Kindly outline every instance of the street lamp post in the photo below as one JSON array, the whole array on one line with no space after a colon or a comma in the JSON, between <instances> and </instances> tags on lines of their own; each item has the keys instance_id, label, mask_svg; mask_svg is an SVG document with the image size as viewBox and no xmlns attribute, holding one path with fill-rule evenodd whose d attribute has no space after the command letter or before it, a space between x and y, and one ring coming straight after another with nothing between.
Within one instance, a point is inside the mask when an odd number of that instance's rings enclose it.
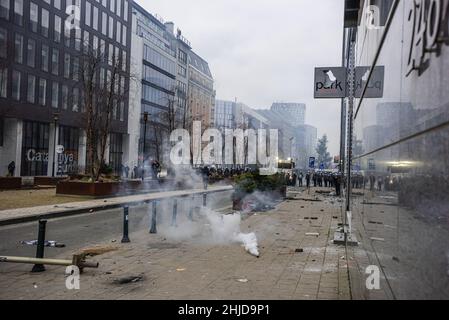
<instances>
[{"instance_id":1,"label":"street lamp post","mask_svg":"<svg viewBox=\"0 0 449 320\"><path fill-rule=\"evenodd\" d=\"M143 158L142 177L142 181L144 181L145 177L145 163L146 145L146 137L147 125L149 114L148 112L144 112L143 114L144 126L144 130L143 149Z\"/></svg>"},{"instance_id":2,"label":"street lamp post","mask_svg":"<svg viewBox=\"0 0 449 320\"><path fill-rule=\"evenodd\" d=\"M59 113L55 113L53 114L54 126L54 139L53 152L53 156L52 173L52 177L55 177L55 172L56 154L57 148L56 144L57 138L56 139L57 131L57 125L59 118Z\"/></svg>"}]
</instances>

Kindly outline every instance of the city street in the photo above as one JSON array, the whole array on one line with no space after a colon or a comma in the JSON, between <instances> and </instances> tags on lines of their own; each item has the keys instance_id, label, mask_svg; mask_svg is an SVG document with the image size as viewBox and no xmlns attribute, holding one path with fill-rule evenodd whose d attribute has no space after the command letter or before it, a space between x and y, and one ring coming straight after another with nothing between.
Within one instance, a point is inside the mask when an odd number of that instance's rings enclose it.
<instances>
[{"instance_id":1,"label":"city street","mask_svg":"<svg viewBox=\"0 0 449 320\"><path fill-rule=\"evenodd\" d=\"M180 220L176 233L180 236L179 240L162 228L157 236L148 233L148 210L142 207L131 211L130 238L132 243L120 245L122 212L116 210L48 221L48 240L55 240L68 245L64 249L46 248L46 257L68 258L76 249L101 245L113 250L89 259L100 262L99 269L87 269L81 277L80 290L67 291L65 284L64 267L48 267L44 273L30 274L31 265L0 264L0 299L220 299L351 299L345 247L332 244L333 233L341 219L341 203L332 197L328 199L311 191L310 195L295 188L287 200L278 204L275 210L254 213L241 222L241 232L255 232L259 241L260 258L250 255L237 243L215 244L201 236L182 239L183 225ZM18 241L34 239L37 226L36 222L0 228L1 253L33 256L34 248L21 246ZM125 278L133 277L135 282L120 284Z\"/></svg>"}]
</instances>

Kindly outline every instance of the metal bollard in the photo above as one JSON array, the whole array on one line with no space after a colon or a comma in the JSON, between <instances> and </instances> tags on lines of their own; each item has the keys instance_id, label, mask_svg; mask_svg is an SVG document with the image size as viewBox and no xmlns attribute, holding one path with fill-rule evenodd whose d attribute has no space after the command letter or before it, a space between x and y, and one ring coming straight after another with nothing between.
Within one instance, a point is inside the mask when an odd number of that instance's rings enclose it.
<instances>
[{"instance_id":1,"label":"metal bollard","mask_svg":"<svg viewBox=\"0 0 449 320\"><path fill-rule=\"evenodd\" d=\"M203 207L206 207L207 205L207 193L204 193L203 196Z\"/></svg>"},{"instance_id":2,"label":"metal bollard","mask_svg":"<svg viewBox=\"0 0 449 320\"><path fill-rule=\"evenodd\" d=\"M39 220L38 239L38 241L36 253L36 258L43 259L44 257L45 240L46 226L47 220ZM43 272L46 270L44 265L42 264L35 264L33 267L31 272L35 273L39 272Z\"/></svg>"},{"instance_id":3,"label":"metal bollard","mask_svg":"<svg viewBox=\"0 0 449 320\"><path fill-rule=\"evenodd\" d=\"M129 208L130 207L126 206L124 208L124 212L123 231L123 239L122 237L121 243L130 243L129 234Z\"/></svg>"},{"instance_id":4,"label":"metal bollard","mask_svg":"<svg viewBox=\"0 0 449 320\"><path fill-rule=\"evenodd\" d=\"M157 223L156 216L157 212L156 209L157 205L156 201L153 201L152 204L152 208L151 223L151 227L149 233L153 234L157 234L157 226L156 228Z\"/></svg>"},{"instance_id":5,"label":"metal bollard","mask_svg":"<svg viewBox=\"0 0 449 320\"><path fill-rule=\"evenodd\" d=\"M192 200L191 205L189 210L188 219L191 221L193 221L193 212L195 204L195 197L192 197Z\"/></svg>"},{"instance_id":6,"label":"metal bollard","mask_svg":"<svg viewBox=\"0 0 449 320\"><path fill-rule=\"evenodd\" d=\"M177 199L174 199L173 208L173 212L171 226L175 226L176 228L177 224L177 214L178 204Z\"/></svg>"}]
</instances>

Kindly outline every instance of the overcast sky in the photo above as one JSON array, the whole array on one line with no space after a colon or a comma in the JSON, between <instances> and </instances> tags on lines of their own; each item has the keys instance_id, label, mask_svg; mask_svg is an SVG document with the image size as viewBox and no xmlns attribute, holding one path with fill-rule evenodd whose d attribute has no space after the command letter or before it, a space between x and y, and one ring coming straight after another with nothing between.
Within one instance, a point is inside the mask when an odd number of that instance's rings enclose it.
<instances>
[{"instance_id":1,"label":"overcast sky","mask_svg":"<svg viewBox=\"0 0 449 320\"><path fill-rule=\"evenodd\" d=\"M255 109L265 109L270 107L273 102L301 102L307 104L306 123L317 126L319 135L328 134L330 141L330 151L333 156L339 153L340 119L340 100L313 100L314 67L319 66L325 67L341 65L342 30L344 1L340 0L149 0L136 0L152 14L158 14L166 21L173 21L175 25L192 44L193 50L208 62L215 80L217 99L232 100L236 99Z\"/></svg>"}]
</instances>

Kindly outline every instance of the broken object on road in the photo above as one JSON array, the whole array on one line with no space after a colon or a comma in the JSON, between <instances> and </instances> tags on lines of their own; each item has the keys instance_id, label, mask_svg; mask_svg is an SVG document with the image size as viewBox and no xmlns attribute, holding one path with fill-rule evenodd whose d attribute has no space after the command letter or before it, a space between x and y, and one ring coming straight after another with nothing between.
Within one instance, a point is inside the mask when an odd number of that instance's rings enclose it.
<instances>
[{"instance_id":1,"label":"broken object on road","mask_svg":"<svg viewBox=\"0 0 449 320\"><path fill-rule=\"evenodd\" d=\"M44 244L45 247L51 247L60 248L64 248L65 246L65 244L59 243L56 241L45 241ZM38 244L38 240L33 240L29 241L22 241L21 244L24 245L29 245L33 246Z\"/></svg>"},{"instance_id":2,"label":"broken object on road","mask_svg":"<svg viewBox=\"0 0 449 320\"><path fill-rule=\"evenodd\" d=\"M306 236L315 236L317 237L321 234L317 233L306 233Z\"/></svg>"}]
</instances>

